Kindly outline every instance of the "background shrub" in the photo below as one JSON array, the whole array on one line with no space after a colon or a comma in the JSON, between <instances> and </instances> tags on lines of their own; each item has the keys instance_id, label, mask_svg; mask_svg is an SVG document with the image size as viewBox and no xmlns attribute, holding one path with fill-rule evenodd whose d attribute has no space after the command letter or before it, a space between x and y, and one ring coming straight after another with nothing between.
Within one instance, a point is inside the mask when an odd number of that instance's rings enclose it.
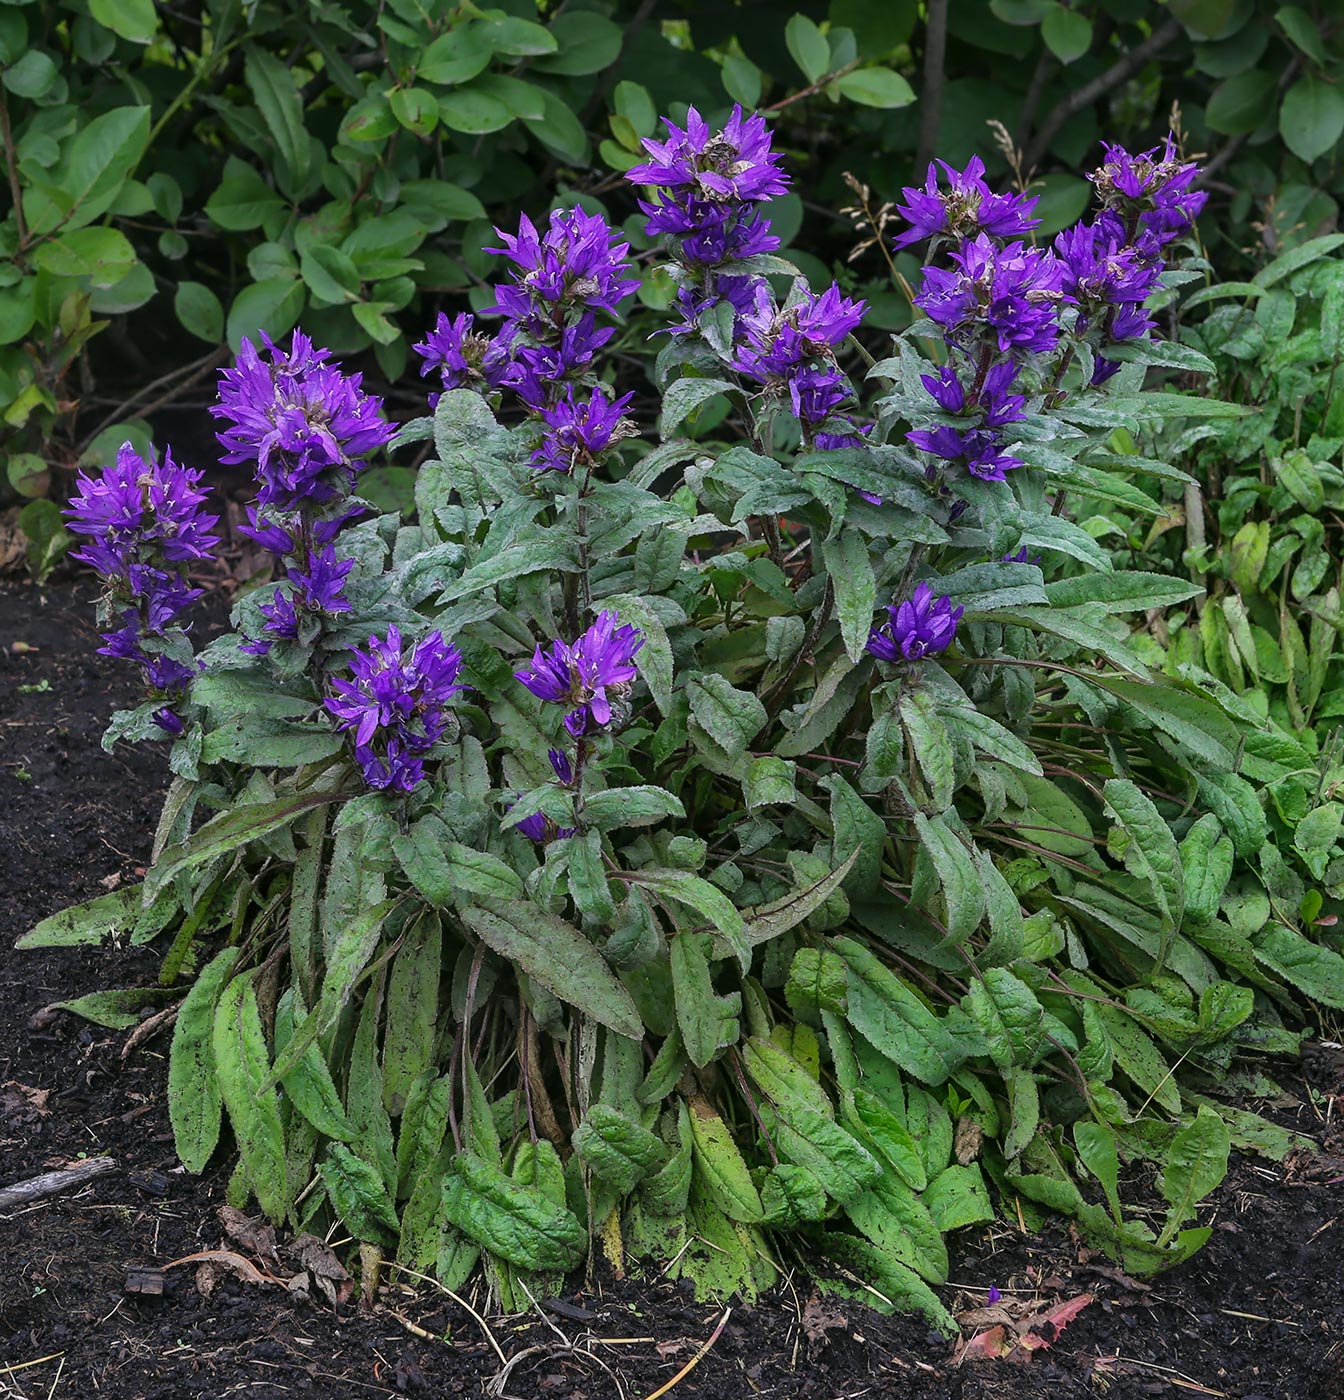
<instances>
[{"instance_id":1,"label":"background shrub","mask_svg":"<svg viewBox=\"0 0 1344 1400\"><path fill-rule=\"evenodd\" d=\"M844 172L881 191L899 188L936 150L958 165L977 152L1001 175L1008 159L987 123L998 120L1038 186L1046 234L1077 218L1087 199L1077 171L1102 136L1139 145L1173 119L1187 132L1187 149L1207 151L1214 215L1204 221L1211 254L1228 273L1334 224L1344 100L1338 90L1339 18L1330 5L1280 6L1269 0L1105 0L1068 6L1053 0L837 0L797 8L691 0L624 0L543 8L518 0L484 11L446 3L254 4L225 0L165 7L134 0L36 0L0 8L0 63L10 210L0 236L0 444L11 498L61 494L75 461L102 461L126 436L146 445L154 406L192 387L243 335L304 324L345 356L363 353L389 381L406 366L407 346L441 304L482 306L491 223L513 226L519 209L578 199L622 222L632 210L620 180L659 111L724 113L730 100L769 108L808 196L786 195L771 214L796 262L819 284L833 274L872 303L872 325L895 330L909 323L909 305L875 251L846 262L859 231L836 210L856 203ZM35 568L46 569L67 543L53 512L27 512ZM654 324L635 312L621 350L633 386ZM640 292L650 319L670 294L656 276ZM909 257L896 264L908 281L918 269Z\"/></svg>"}]
</instances>

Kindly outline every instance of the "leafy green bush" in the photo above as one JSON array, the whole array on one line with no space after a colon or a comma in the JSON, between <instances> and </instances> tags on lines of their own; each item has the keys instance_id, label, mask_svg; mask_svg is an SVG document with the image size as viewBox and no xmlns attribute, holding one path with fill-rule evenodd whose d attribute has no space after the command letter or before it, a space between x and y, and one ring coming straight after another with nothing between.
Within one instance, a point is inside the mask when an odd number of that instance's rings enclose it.
<instances>
[{"instance_id":1,"label":"leafy green bush","mask_svg":"<svg viewBox=\"0 0 1344 1400\"><path fill-rule=\"evenodd\" d=\"M868 298L872 324L894 331L909 324L908 302L873 252L847 267L853 232L831 212L851 199L844 172L879 190L900 186L937 149L959 165L976 153L1002 173L1006 156L986 123L996 119L1024 153L1048 235L1080 215L1088 192L1076 173L1101 135L1139 140L1178 108L1191 147L1208 150L1218 218L1205 221L1218 266L1233 271L1248 248L1288 246L1332 223L1337 213L1340 39L1333 12L1260 0L1176 0L1163 11L1141 0L1066 6L1054 0L840 0L801 7L617 0L552 8L517 0L486 10L448 2L298 6L218 0L166 9L136 0L35 0L0 7L0 96L11 207L0 236L0 444L9 498L62 497L70 467L104 462L128 435L147 448L152 406L196 384L225 343L303 323L342 354L372 353L384 378L395 380L407 362L405 330L429 323L435 301L483 305L491 224L511 227L540 189L622 218L630 211L619 184L659 111L768 102L815 198L786 194L772 214L796 260L818 284L838 272L848 291ZM659 277L647 279L622 348L635 386L668 291ZM34 569L46 570L69 542L49 508L27 511ZM155 386L126 398L127 369ZM907 280L919 270L908 255L896 265ZM197 360L183 347L183 332L201 345Z\"/></svg>"},{"instance_id":2,"label":"leafy green bush","mask_svg":"<svg viewBox=\"0 0 1344 1400\"><path fill-rule=\"evenodd\" d=\"M1134 1271L1185 1259L1208 1235L1188 1223L1237 1144L1286 1153L1292 1137L1209 1097L1248 1052L1293 1051L1294 958L1342 968L1339 955L1285 924L1267 938L1222 899L1233 862L1261 845L1237 762L1268 731L1215 681L1152 672L1125 617L1192 598L1198 587L1157 573L1116 571L1067 502L1148 503L1119 444L1143 422L1244 417L1235 405L1144 388L1145 366L1204 364L1192 349L1148 340L1143 295L1199 276L1160 268L1199 203L1172 148L1133 158L1113 149L1094 181L1105 210L1049 252L1009 239L1031 229L1030 202L954 173L954 192L905 190L914 237L933 236L916 322L875 365L852 336L865 310L833 287L818 295L776 251L763 213L786 183L763 124L735 116L721 134L691 116L631 177L661 191L645 211L670 253L661 270L677 320L657 356L661 442L651 445L595 370L631 283L624 242L580 208L501 238L512 276L493 289L507 324L490 338L464 319L438 325L423 351L443 384L433 416L405 425L393 446L434 445L416 477L416 522L366 512L350 488L392 433L372 401L304 338L260 354L249 344L220 389L227 459L255 461L260 489L250 531L285 562L286 581L240 600L232 633L194 655L172 620L190 601L180 569L212 543L192 474L128 450L100 481L85 479L70 520L109 587L107 648L144 666L150 698L114 722L107 741L169 733L174 776L145 883L44 921L24 944L171 937L160 988L94 993L71 1008L114 1025L193 978L177 1013L168 1083L179 1155L200 1171L218 1148L226 1112L240 1154L230 1193L298 1226L331 1223L455 1288L481 1263L500 1302L517 1307L599 1246L614 1262L650 1254L709 1293L759 1289L791 1248L865 1278L888 1301L951 1322L931 1286L947 1279L947 1232L994 1218L992 1190L1023 1216L1061 1210ZM1168 1210L1158 1226L1121 1207L1121 1168L1156 1162ZM506 398L526 415L502 427L489 401Z\"/></svg>"},{"instance_id":3,"label":"leafy green bush","mask_svg":"<svg viewBox=\"0 0 1344 1400\"><path fill-rule=\"evenodd\" d=\"M1344 440L1344 398L1338 390L1344 279L1335 255L1344 236L1328 234L1269 261L1249 282L1199 286L1172 308L1191 358L1201 354L1207 391L1246 406L1251 414L1236 421L1166 425L1125 444L1129 449L1151 450L1187 469L1188 478L1153 484L1166 509L1143 517L1112 509L1088 522L1093 534L1110 544L1117 561L1188 576L1205 590L1194 602L1163 609L1151 628L1150 658L1173 674L1219 687L1227 703L1253 723L1238 782L1200 780L1200 801L1250 865L1226 892L1223 912L1243 931L1261 939L1256 955L1317 1002L1344 1007L1344 991L1331 958L1309 956L1289 933L1315 926L1318 938L1334 949L1344 883L1338 786L1344 776L1337 732L1343 712L1340 649L1341 542L1338 511L1344 504L1344 476L1337 465ZM1146 470L1142 455L1133 456L1136 474Z\"/></svg>"}]
</instances>

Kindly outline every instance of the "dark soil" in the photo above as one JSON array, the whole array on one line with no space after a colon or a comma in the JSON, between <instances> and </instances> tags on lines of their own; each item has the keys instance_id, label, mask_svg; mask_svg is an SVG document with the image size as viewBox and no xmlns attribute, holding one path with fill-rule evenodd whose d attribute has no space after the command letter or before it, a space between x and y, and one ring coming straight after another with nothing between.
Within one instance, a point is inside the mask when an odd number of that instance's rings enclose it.
<instances>
[{"instance_id":1,"label":"dark soil","mask_svg":"<svg viewBox=\"0 0 1344 1400\"><path fill-rule=\"evenodd\" d=\"M193 1180L176 1167L164 1102L165 1038L150 1039L123 1060L125 1037L42 1008L96 987L153 985L156 956L132 949L14 952L12 940L40 917L135 876L148 851L166 766L152 747L103 755L98 742L108 713L135 698L132 669L97 656L90 586L0 584L0 1187L87 1156L110 1155L117 1169L77 1190L0 1216L0 1400L189 1400L222 1397L481 1395L505 1358L515 1360L499 1393L517 1397L650 1397L671 1384L675 1400L763 1397L947 1397L951 1400L1041 1400L1074 1396L1210 1395L1247 1400L1344 1400L1340 1174L1329 1158L1281 1166L1241 1160L1200 1220L1215 1227L1210 1245L1181 1269L1137 1286L1058 1227L1041 1238L1004 1226L962 1240L945 1300L956 1313L983 1306L988 1285L1044 1308L1086 1292L1095 1297L1049 1348L1027 1362L954 1362L953 1345L913 1317L886 1318L835 1299L817 1300L803 1275L754 1306L735 1306L710 1348L676 1381L714 1334L724 1312L656 1279L606 1280L560 1299L562 1315L477 1320L433 1288L384 1290L371 1308L319 1296L297 1300L276 1283L245 1284L224 1268L207 1296L193 1264L166 1270L161 1297L127 1291L127 1283L204 1249L242 1249L222 1228L223 1168ZM1328 1058L1314 1062L1315 1096L1296 1068L1279 1073L1302 1097L1278 1112L1298 1130L1321 1137L1330 1094L1344 1089Z\"/></svg>"}]
</instances>

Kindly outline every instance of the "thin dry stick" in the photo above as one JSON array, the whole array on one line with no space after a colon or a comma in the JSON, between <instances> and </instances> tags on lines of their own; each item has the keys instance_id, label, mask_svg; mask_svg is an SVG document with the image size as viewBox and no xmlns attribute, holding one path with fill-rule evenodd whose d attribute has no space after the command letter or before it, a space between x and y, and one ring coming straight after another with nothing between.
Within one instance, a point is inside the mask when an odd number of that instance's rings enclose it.
<instances>
[{"instance_id":1,"label":"thin dry stick","mask_svg":"<svg viewBox=\"0 0 1344 1400\"><path fill-rule=\"evenodd\" d=\"M398 1263L390 1262L388 1267L431 1284L466 1310L478 1324L503 1366L508 1366L508 1359L503 1352L490 1328L480 1314L458 1294L442 1285L438 1280Z\"/></svg>"},{"instance_id":2,"label":"thin dry stick","mask_svg":"<svg viewBox=\"0 0 1344 1400\"><path fill-rule=\"evenodd\" d=\"M714 1345L725 1328L733 1310L730 1305L725 1310L714 1330L706 1342L684 1367L670 1380L646 1397L645 1400L658 1400L666 1394L697 1366Z\"/></svg>"},{"instance_id":3,"label":"thin dry stick","mask_svg":"<svg viewBox=\"0 0 1344 1400\"><path fill-rule=\"evenodd\" d=\"M68 1167L13 1184L0 1190L0 1212L70 1190L116 1168L113 1158L101 1157L74 1163Z\"/></svg>"}]
</instances>

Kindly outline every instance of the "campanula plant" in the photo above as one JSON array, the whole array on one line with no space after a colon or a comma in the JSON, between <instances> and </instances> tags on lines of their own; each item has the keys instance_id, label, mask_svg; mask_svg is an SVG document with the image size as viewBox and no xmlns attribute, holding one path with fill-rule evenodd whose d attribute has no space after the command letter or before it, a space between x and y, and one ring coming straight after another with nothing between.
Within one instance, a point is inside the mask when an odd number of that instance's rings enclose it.
<instances>
[{"instance_id":1,"label":"campanula plant","mask_svg":"<svg viewBox=\"0 0 1344 1400\"><path fill-rule=\"evenodd\" d=\"M230 1194L300 1228L340 1226L367 1245L365 1267L431 1272L453 1289L481 1266L497 1301L518 1307L599 1251L618 1271L649 1255L705 1292L755 1292L794 1255L946 1326L947 1232L1037 1205L1072 1215L1087 1238L1142 1271L1184 1259L1208 1234L1188 1221L1225 1166L1234 1123L1209 1093L1237 1054L1297 1044L1278 1014L1285 994L1220 922L1210 861L1191 857L1193 770L1235 772L1248 721L1212 688L1150 672L1132 619L1197 591L1179 579L1114 570L1087 526L1097 500L1157 511L1117 444L1141 420L1237 414L1235 407L1146 385L1172 354L1152 337L1150 303L1186 275L1172 265L1199 211L1193 169L1169 143L1136 157L1110 147L1095 178L1100 212L1050 245L1037 240L1031 194L991 192L982 165L932 167L925 186L904 191L902 245L927 249L915 326L885 347L843 286L812 287L779 256L764 207L790 180L765 119L736 110L718 122L691 109L628 175L674 291L656 362L657 413L644 386L616 383L610 355L638 277L627 243L598 216L567 208L499 235L494 311L442 316L417 347L434 411L394 431L376 398L299 332L287 346L249 344L221 384L221 445L258 480L248 532L274 554L279 578L237 602L231 632L198 652L166 626L187 599L182 569L213 543L194 477L168 464L120 463L70 513L141 651L185 668L113 732L175 730L174 775L147 880L40 927L28 940L96 938L112 921L142 940L173 930L163 983L181 987L168 1082L179 1156L199 1172L231 1128L238 1159ZM414 443L433 443L417 474L415 520L377 514L357 493L364 464ZM1164 1162L1165 1218L1127 1215L1116 1187L1120 1159Z\"/></svg>"}]
</instances>

